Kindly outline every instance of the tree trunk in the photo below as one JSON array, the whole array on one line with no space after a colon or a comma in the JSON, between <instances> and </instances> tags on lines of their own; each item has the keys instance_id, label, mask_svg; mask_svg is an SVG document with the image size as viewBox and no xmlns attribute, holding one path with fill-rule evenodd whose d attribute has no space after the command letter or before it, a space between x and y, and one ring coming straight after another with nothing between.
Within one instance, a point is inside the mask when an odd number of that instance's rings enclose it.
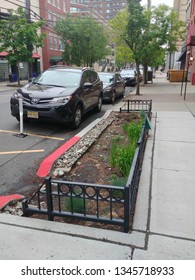
<instances>
[{"instance_id":1,"label":"tree trunk","mask_svg":"<svg viewBox=\"0 0 195 280\"><path fill-rule=\"evenodd\" d=\"M136 93L136 95L140 95L140 90L139 77L139 61L136 61L136 65L137 79Z\"/></svg>"},{"instance_id":2,"label":"tree trunk","mask_svg":"<svg viewBox=\"0 0 195 280\"><path fill-rule=\"evenodd\" d=\"M148 67L145 63L143 67L144 67L144 73L143 71L144 77L143 76L144 81L144 84L147 84L148 80Z\"/></svg>"},{"instance_id":3,"label":"tree trunk","mask_svg":"<svg viewBox=\"0 0 195 280\"><path fill-rule=\"evenodd\" d=\"M169 56L169 69L173 68L171 67L172 61L171 62L172 58L172 53L170 51Z\"/></svg>"},{"instance_id":4,"label":"tree trunk","mask_svg":"<svg viewBox=\"0 0 195 280\"><path fill-rule=\"evenodd\" d=\"M20 82L19 69L19 63L17 63L16 68L16 73L17 71L16 75L17 75L18 86L20 86Z\"/></svg>"}]
</instances>

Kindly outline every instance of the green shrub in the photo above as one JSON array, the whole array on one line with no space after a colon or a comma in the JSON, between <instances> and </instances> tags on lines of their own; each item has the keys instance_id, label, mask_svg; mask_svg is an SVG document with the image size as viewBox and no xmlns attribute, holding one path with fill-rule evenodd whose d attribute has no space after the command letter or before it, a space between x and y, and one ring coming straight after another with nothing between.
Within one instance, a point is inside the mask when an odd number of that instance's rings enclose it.
<instances>
[{"instance_id":1,"label":"green shrub","mask_svg":"<svg viewBox=\"0 0 195 280\"><path fill-rule=\"evenodd\" d=\"M127 135L129 142L125 145L124 145L115 139L113 139L113 142L110 151L110 162L111 166L116 167L123 175L123 176L127 177L130 171L134 156L137 145L137 142L140 136L141 131L143 123L143 118L139 119L141 120L135 121L137 122L131 120L129 123L125 123L123 126L124 131Z\"/></svg>"},{"instance_id":2,"label":"green shrub","mask_svg":"<svg viewBox=\"0 0 195 280\"><path fill-rule=\"evenodd\" d=\"M80 213L84 213L85 208L87 208L87 201L85 200L81 197L65 197L64 202L64 210L70 212ZM84 204L85 202L85 206Z\"/></svg>"},{"instance_id":3,"label":"green shrub","mask_svg":"<svg viewBox=\"0 0 195 280\"><path fill-rule=\"evenodd\" d=\"M114 176L113 174L112 179L111 181L113 186L119 186L124 187L126 185L127 179L126 177L117 177L115 174Z\"/></svg>"}]
</instances>

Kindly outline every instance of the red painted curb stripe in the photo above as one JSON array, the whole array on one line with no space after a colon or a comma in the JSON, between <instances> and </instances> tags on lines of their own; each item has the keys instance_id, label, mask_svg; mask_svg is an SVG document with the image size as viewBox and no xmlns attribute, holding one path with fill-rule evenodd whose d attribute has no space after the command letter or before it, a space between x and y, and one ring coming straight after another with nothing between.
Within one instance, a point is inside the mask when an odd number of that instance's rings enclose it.
<instances>
[{"instance_id":1,"label":"red painted curb stripe","mask_svg":"<svg viewBox=\"0 0 195 280\"><path fill-rule=\"evenodd\" d=\"M42 161L42 162L38 170L36 175L40 177L44 177L48 175L51 168L55 160L57 159L72 146L81 138L79 137L75 136L73 137L59 148L54 152Z\"/></svg>"},{"instance_id":2,"label":"red painted curb stripe","mask_svg":"<svg viewBox=\"0 0 195 280\"><path fill-rule=\"evenodd\" d=\"M0 196L0 210L2 209L8 204L12 201L18 201L23 199L25 197L23 196L18 194L14 194L12 195Z\"/></svg>"}]
</instances>

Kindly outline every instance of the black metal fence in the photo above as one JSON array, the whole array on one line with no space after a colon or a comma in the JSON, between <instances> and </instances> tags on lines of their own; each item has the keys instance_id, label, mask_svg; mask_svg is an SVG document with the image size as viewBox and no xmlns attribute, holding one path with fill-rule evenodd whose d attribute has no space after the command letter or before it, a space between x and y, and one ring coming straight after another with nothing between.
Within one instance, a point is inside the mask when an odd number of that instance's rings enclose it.
<instances>
[{"instance_id":1,"label":"black metal fence","mask_svg":"<svg viewBox=\"0 0 195 280\"><path fill-rule=\"evenodd\" d=\"M127 186L113 186L84 183L68 181L55 180L47 177L44 182L29 200L24 199L22 203L23 207L23 216L29 216L33 214L37 214L46 215L49 220L53 221L55 217L62 217L90 221L97 223L103 223L122 226L125 232L130 231L130 221L134 210L142 163L143 156L147 137L148 129L146 125L146 117L145 119L138 142L130 172L126 185ZM150 110L151 108L151 104L150 101L147 105Z\"/></svg>"},{"instance_id":2,"label":"black metal fence","mask_svg":"<svg viewBox=\"0 0 195 280\"><path fill-rule=\"evenodd\" d=\"M120 109L120 112L139 112L141 111L146 112L149 118L151 117L152 107L152 100L127 100L124 104Z\"/></svg>"}]
</instances>

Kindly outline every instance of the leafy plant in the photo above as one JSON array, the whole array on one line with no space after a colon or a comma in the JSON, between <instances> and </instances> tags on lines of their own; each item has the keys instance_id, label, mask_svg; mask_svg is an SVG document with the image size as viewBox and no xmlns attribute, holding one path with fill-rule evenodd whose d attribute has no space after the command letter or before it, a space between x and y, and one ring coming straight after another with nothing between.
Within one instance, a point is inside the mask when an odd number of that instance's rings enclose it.
<instances>
[{"instance_id":1,"label":"leafy plant","mask_svg":"<svg viewBox=\"0 0 195 280\"><path fill-rule=\"evenodd\" d=\"M110 151L110 162L111 166L116 167L123 175L123 176L127 177L129 173L133 160L135 152L137 146L137 142L139 138L141 132L143 120L143 118L142 117L139 121L135 122L136 121L131 121L123 125L123 128L127 135L129 142L125 145L119 143L118 138L113 139L113 142Z\"/></svg>"},{"instance_id":2,"label":"leafy plant","mask_svg":"<svg viewBox=\"0 0 195 280\"><path fill-rule=\"evenodd\" d=\"M87 201L85 200L81 197L66 197L64 200L64 210L70 212L80 213L84 213L84 209L87 208Z\"/></svg>"},{"instance_id":3,"label":"leafy plant","mask_svg":"<svg viewBox=\"0 0 195 280\"><path fill-rule=\"evenodd\" d=\"M133 122L129 123L125 123L123 126L124 131L126 132L130 141L134 142L139 139L140 134L142 126L142 122L140 121L137 123Z\"/></svg>"},{"instance_id":4,"label":"leafy plant","mask_svg":"<svg viewBox=\"0 0 195 280\"><path fill-rule=\"evenodd\" d=\"M124 186L126 185L127 179L126 177L118 177L115 175L113 175L112 178L111 183L112 181L112 185L117 186L125 187Z\"/></svg>"}]
</instances>

